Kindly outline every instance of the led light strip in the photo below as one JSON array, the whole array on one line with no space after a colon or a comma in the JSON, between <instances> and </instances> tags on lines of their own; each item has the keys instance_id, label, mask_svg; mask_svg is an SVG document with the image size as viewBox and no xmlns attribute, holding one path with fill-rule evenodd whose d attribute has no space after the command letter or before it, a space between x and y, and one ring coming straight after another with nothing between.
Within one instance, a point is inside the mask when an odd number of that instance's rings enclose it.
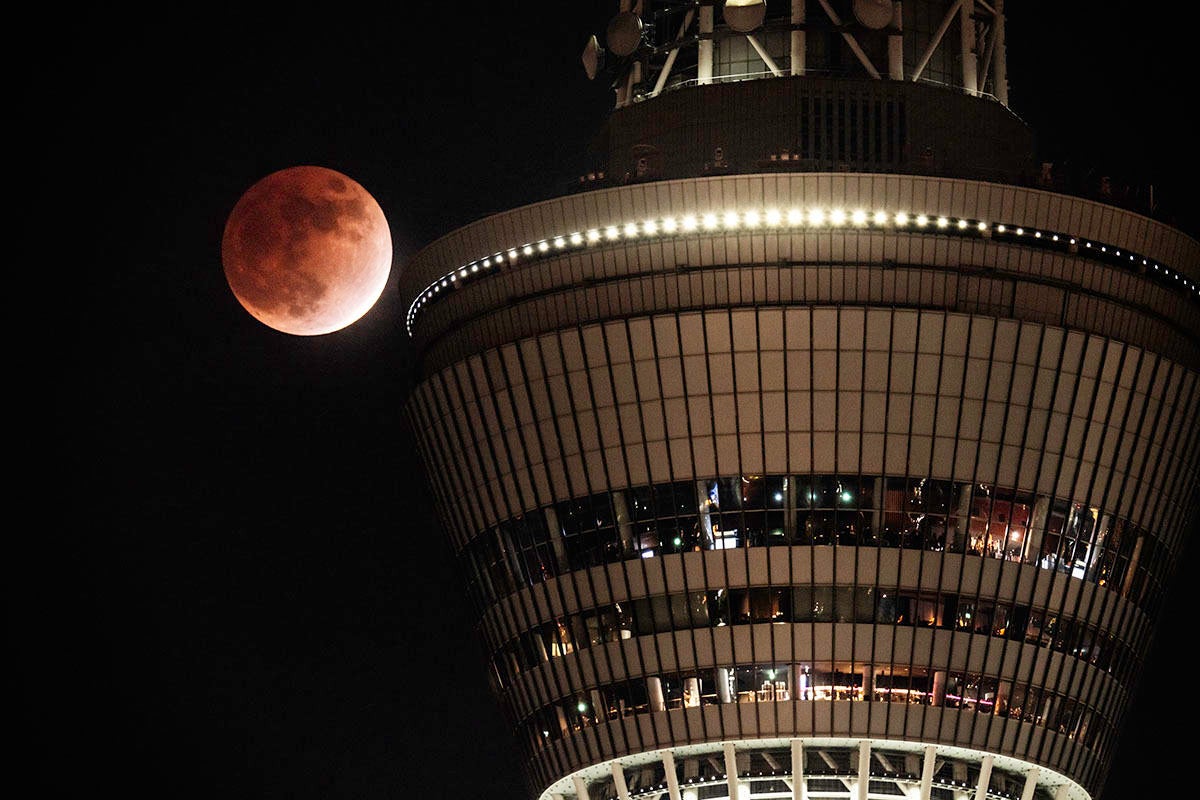
<instances>
[{"instance_id":1,"label":"led light strip","mask_svg":"<svg viewBox=\"0 0 1200 800\"><path fill-rule=\"evenodd\" d=\"M813 207L806 209L800 208L710 212L626 222L562 234L501 250L462 265L430 283L411 304L406 315L406 328L411 338L416 317L425 305L466 283L493 273L500 269L546 256L582 250L621 241L670 238L688 234L735 230L776 230L845 228L906 230L912 232L971 234L1036 246L1065 249L1073 253L1086 251L1089 257L1122 263L1128 262L1170 286L1182 288L1195 299L1200 299L1200 287L1177 271L1141 256L1098 241L1082 239L1059 232L1030 229L966 218L855 209Z\"/></svg>"}]
</instances>

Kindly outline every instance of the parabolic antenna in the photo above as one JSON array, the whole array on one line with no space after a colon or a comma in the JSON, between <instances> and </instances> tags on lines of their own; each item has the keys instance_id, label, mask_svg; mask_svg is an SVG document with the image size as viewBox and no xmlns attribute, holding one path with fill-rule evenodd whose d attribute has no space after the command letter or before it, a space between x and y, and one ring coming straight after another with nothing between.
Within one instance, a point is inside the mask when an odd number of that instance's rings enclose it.
<instances>
[{"instance_id":1,"label":"parabolic antenna","mask_svg":"<svg viewBox=\"0 0 1200 800\"><path fill-rule=\"evenodd\" d=\"M623 11L614 16L608 26L606 34L606 41L608 49L619 56L629 56L637 50L641 42L643 25L639 16L631 11Z\"/></svg>"},{"instance_id":2,"label":"parabolic antenna","mask_svg":"<svg viewBox=\"0 0 1200 800\"><path fill-rule=\"evenodd\" d=\"M763 23L767 9L765 0L726 0L723 11L723 17L726 24L732 29L741 33L748 33L758 28Z\"/></svg>"},{"instance_id":3,"label":"parabolic antenna","mask_svg":"<svg viewBox=\"0 0 1200 800\"><path fill-rule=\"evenodd\" d=\"M891 22L893 15L893 3L889 0L853 0L853 13L857 20L865 27L876 30L884 28Z\"/></svg>"},{"instance_id":4,"label":"parabolic antenna","mask_svg":"<svg viewBox=\"0 0 1200 800\"><path fill-rule=\"evenodd\" d=\"M600 47L596 36L592 35L589 39L582 53L581 58L584 67L589 80L595 79L599 71L602 55L602 51Z\"/></svg>"}]
</instances>

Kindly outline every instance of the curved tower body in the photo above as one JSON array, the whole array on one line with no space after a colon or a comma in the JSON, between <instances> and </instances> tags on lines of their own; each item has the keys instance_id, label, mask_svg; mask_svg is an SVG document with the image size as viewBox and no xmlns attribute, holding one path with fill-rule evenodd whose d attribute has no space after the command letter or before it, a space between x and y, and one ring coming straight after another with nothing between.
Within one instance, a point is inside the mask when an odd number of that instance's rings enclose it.
<instances>
[{"instance_id":1,"label":"curved tower body","mask_svg":"<svg viewBox=\"0 0 1200 800\"><path fill-rule=\"evenodd\" d=\"M1033 161L1031 132L1007 109L1003 2L783 2L626 4L583 58L590 73L613 82L617 105L601 135L596 167L562 196L478 220L428 245L401 278L421 370L407 407L442 520L471 586L498 693L519 737L533 798L1077 800L1099 796L1171 566L1195 517L1200 441L1200 243L1098 193L1074 194Z\"/></svg>"}]
</instances>

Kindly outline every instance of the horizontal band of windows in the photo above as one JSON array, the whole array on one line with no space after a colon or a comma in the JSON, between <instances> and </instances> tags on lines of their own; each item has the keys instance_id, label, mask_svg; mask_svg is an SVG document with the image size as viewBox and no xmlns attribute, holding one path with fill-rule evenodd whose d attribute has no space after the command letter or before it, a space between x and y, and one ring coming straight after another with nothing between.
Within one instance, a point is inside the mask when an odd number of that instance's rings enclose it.
<instances>
[{"instance_id":1,"label":"horizontal band of windows","mask_svg":"<svg viewBox=\"0 0 1200 800\"><path fill-rule=\"evenodd\" d=\"M1046 727L1092 748L1112 738L1112 725L1101 713L1084 703L1033 684L1005 681L993 676L887 664L871 665L827 662L720 667L654 676L601 686L536 710L519 727L535 751L553 741L606 722L649 713L745 703L862 701L960 709Z\"/></svg>"},{"instance_id":2,"label":"horizontal band of windows","mask_svg":"<svg viewBox=\"0 0 1200 800\"><path fill-rule=\"evenodd\" d=\"M1160 596L1168 552L1154 536L1124 520L1083 504L982 484L900 477L747 475L659 484L600 493L547 506L506 521L476 536L461 552L473 598L480 610L523 587L536 585L558 575L595 566L679 552L779 545L830 545L919 549L981 556L1034 565L1113 589L1145 610Z\"/></svg>"},{"instance_id":3,"label":"horizontal band of windows","mask_svg":"<svg viewBox=\"0 0 1200 800\"><path fill-rule=\"evenodd\" d=\"M946 594L938 595L899 591L882 591L868 587L800 586L741 589L721 589L644 598L568 615L520 634L495 653L492 661L500 689L507 689L516 675L536 669L544 663L585 649L639 636L683 630L760 623L854 623L925 627L966 632L1045 647L1074 656L1123 681L1136 672L1136 655L1119 639L1079 620L1044 609Z\"/></svg>"}]
</instances>

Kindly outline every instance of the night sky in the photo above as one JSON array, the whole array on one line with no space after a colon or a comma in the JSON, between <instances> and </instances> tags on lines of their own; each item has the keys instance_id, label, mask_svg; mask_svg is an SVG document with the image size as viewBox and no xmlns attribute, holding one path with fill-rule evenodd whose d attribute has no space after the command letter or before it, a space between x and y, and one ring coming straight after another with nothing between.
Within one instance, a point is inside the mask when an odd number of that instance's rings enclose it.
<instances>
[{"instance_id":1,"label":"night sky","mask_svg":"<svg viewBox=\"0 0 1200 800\"><path fill-rule=\"evenodd\" d=\"M36 337L52 381L51 480L34 477L38 509L9 529L20 549L8 561L17 719L31 759L14 769L37 776L39 798L112 789L134 798L525 798L515 742L490 695L466 597L432 512L401 414L411 363L395 277L421 245L480 216L559 194L584 167L586 148L612 104L607 85L586 80L578 57L589 34L601 34L617 3L571 1L461 9L446 2L381 18L331 19L337 8L265 21L236 16L149 19L96 12L61 25L51 58L25 65L13 93L28 140L15 156L31 174L33 224L27 229L55 289ZM1094 9L1082 24L1064 10L1095 5L1009 2L1010 105L1041 134L1044 151L1149 183L1194 231L1194 135L1182 119L1196 92L1185 84L1186 28L1130 10L1119 18ZM300 163L332 167L359 181L378 201L389 219L396 253L392 277L377 307L350 329L322 337L296 338L267 329L243 311L225 284L219 256L224 220L244 190L268 173ZM1148 680L1118 756L1110 798L1122 798L1143 757L1176 769L1188 756L1157 727L1192 673L1169 657L1184 639L1181 586L1148 659Z\"/></svg>"}]
</instances>

